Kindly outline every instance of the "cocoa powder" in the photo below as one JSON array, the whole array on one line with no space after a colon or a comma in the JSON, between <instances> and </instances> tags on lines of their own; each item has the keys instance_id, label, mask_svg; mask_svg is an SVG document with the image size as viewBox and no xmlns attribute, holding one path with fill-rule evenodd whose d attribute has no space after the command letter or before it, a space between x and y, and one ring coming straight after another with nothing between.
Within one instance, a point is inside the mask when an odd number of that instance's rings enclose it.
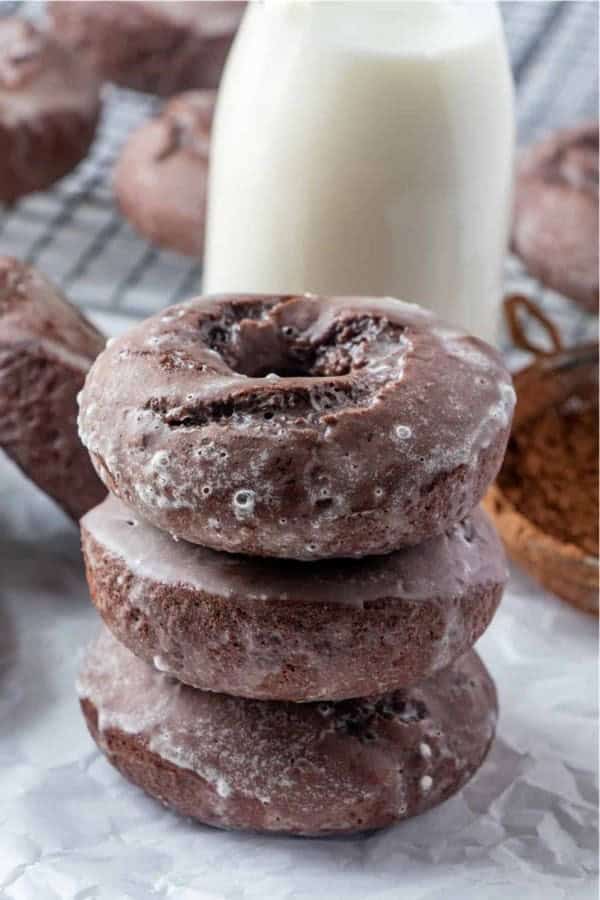
<instances>
[{"instance_id":1,"label":"cocoa powder","mask_svg":"<svg viewBox=\"0 0 600 900\"><path fill-rule=\"evenodd\" d=\"M598 496L598 404L596 394L588 396L582 393L571 396L560 405L550 406L538 416L520 424L511 435L504 465L499 480L499 485L515 508L542 530L560 541L573 544L592 556L598 556L598 517L599 513Z\"/></svg>"}]
</instances>

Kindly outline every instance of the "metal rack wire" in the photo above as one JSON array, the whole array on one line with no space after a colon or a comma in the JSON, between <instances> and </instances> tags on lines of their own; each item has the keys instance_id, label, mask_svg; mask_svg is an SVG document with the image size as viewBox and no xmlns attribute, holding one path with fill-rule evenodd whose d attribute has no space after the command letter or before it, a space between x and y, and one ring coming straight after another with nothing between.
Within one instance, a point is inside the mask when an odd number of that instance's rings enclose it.
<instances>
[{"instance_id":1,"label":"metal rack wire","mask_svg":"<svg viewBox=\"0 0 600 900\"><path fill-rule=\"evenodd\" d=\"M0 211L0 253L17 255L36 265L61 286L70 298L88 310L143 316L201 290L201 265L176 254L158 250L136 235L120 215L113 201L110 171L129 133L159 108L159 100L147 95L106 86L104 109L98 134L90 153L77 169L51 190L28 197L9 210ZM538 2L510 2L501 4L517 88L520 142L526 142L542 130L597 115L598 95L598 7L594 0L571 2ZM514 259L507 262L507 288L536 294L571 339L580 339L595 329L593 322L568 303L538 288ZM0 16L15 12L33 18L44 16L43 2L11 2L0 0Z\"/></svg>"},{"instance_id":2,"label":"metal rack wire","mask_svg":"<svg viewBox=\"0 0 600 900\"><path fill-rule=\"evenodd\" d=\"M201 278L200 266L175 254L159 251L137 236L120 215L114 203L111 186L111 172L121 147L130 131L157 110L158 100L132 92L106 87L102 120L98 135L88 156L73 174L62 180L54 189L25 198L14 209L5 211L0 220L0 249L2 253L17 255L36 265L62 286L66 293L80 305L93 310L123 312L139 316L173 302L199 289Z\"/></svg>"}]
</instances>

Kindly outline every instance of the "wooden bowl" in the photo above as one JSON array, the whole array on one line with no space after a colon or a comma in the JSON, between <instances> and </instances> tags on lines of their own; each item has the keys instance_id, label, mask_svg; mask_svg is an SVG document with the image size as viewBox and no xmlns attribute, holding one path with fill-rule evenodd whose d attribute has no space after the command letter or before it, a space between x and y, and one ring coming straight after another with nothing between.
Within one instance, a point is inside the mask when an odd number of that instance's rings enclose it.
<instances>
[{"instance_id":1,"label":"wooden bowl","mask_svg":"<svg viewBox=\"0 0 600 900\"><path fill-rule=\"evenodd\" d=\"M518 563L543 586L580 609L597 615L599 610L599 560L597 555L591 555L573 543L565 542L544 531L516 508L501 487L503 473L489 491L484 501L485 507L494 520L510 557ZM531 302L519 297L507 300L506 313L512 335L518 345L535 353L537 357L533 363L513 376L517 399L513 429L518 429L550 407L564 403L569 397L585 395L598 400L598 344L588 344L569 349L562 348L558 334L552 326L546 329L552 344L551 352L529 343L516 319L518 311L525 309L545 326L547 321Z\"/></svg>"}]
</instances>

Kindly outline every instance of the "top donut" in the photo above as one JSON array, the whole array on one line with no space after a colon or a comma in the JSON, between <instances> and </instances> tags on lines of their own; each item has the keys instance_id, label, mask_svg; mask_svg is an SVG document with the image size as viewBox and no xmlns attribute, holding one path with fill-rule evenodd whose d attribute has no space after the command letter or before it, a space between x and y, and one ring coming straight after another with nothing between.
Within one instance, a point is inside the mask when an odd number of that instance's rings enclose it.
<instances>
[{"instance_id":1,"label":"top donut","mask_svg":"<svg viewBox=\"0 0 600 900\"><path fill-rule=\"evenodd\" d=\"M386 553L442 533L473 510L499 469L508 436L515 397L510 377L497 352L483 342L444 324L422 308L390 298L323 298L312 296L220 296L192 299L151 318L110 343L92 367L80 399L79 432L106 487L148 521L180 538L222 551L297 559L361 556Z\"/></svg>"}]
</instances>

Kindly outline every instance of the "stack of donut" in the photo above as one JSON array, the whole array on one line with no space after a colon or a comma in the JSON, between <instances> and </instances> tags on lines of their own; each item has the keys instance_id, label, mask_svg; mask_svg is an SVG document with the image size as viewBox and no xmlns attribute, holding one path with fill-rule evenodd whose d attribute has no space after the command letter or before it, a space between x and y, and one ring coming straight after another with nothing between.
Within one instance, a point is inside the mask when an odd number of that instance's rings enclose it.
<instances>
[{"instance_id":1,"label":"stack of donut","mask_svg":"<svg viewBox=\"0 0 600 900\"><path fill-rule=\"evenodd\" d=\"M80 702L91 734L111 762L130 780L181 813L220 827L314 835L377 829L435 806L460 788L482 763L493 737L497 711L494 684L472 647L494 616L506 578L505 560L493 528L477 505L501 465L515 403L511 380L498 354L484 343L444 324L419 307L391 299L219 295L174 306L109 343L92 367L80 398L79 431L110 496L82 519L83 550L92 597L107 626L87 654L79 679Z\"/></svg>"}]
</instances>

